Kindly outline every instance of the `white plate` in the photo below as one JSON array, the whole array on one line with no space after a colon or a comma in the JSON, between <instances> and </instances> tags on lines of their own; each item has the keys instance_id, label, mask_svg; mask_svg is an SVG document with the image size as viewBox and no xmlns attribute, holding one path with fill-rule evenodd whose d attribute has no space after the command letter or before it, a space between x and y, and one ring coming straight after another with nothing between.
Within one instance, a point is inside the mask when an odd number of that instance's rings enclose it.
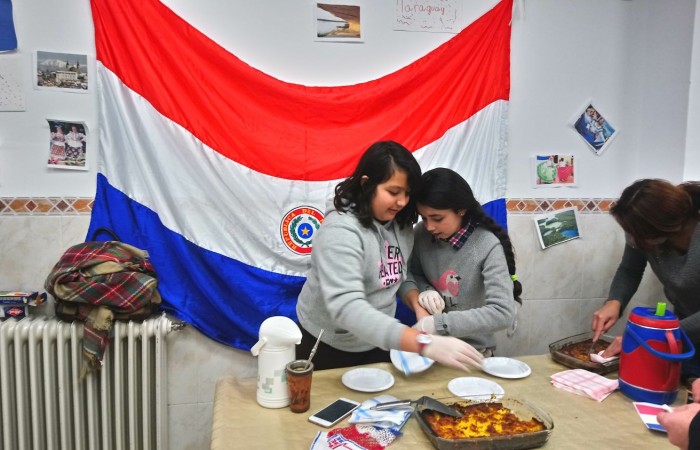
<instances>
[{"instance_id":1,"label":"white plate","mask_svg":"<svg viewBox=\"0 0 700 450\"><path fill-rule=\"evenodd\" d=\"M377 392L385 390L394 385L394 377L388 372L384 370L376 368L357 368L348 371L343 374L341 380L344 385L349 388L357 391L366 392Z\"/></svg>"},{"instance_id":2,"label":"white plate","mask_svg":"<svg viewBox=\"0 0 700 450\"><path fill-rule=\"evenodd\" d=\"M493 395L495 399L499 399L504 396L505 391L501 386L494 382L483 378L475 377L459 377L451 380L448 384L448 390L454 395L472 400L491 400Z\"/></svg>"},{"instance_id":3,"label":"white plate","mask_svg":"<svg viewBox=\"0 0 700 450\"><path fill-rule=\"evenodd\" d=\"M434 364L434 361L417 353L408 352L392 349L390 352L390 359L394 366L400 371L406 375L422 372L426 370Z\"/></svg>"},{"instance_id":4,"label":"white plate","mask_svg":"<svg viewBox=\"0 0 700 450\"><path fill-rule=\"evenodd\" d=\"M531 372L531 368L526 364L518 360L504 357L491 357L483 359L482 366L483 371L491 375L503 378L511 378L511 379L527 377Z\"/></svg>"}]
</instances>

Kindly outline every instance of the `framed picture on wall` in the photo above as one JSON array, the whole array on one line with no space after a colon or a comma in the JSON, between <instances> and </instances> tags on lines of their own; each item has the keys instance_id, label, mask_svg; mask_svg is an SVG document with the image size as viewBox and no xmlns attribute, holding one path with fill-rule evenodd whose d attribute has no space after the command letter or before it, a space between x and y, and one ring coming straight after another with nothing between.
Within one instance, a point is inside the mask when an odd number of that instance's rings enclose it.
<instances>
[{"instance_id":1,"label":"framed picture on wall","mask_svg":"<svg viewBox=\"0 0 700 450\"><path fill-rule=\"evenodd\" d=\"M596 155L601 155L611 142L617 135L618 131L597 108L589 101L582 110L575 118L571 125L573 128Z\"/></svg>"},{"instance_id":2,"label":"framed picture on wall","mask_svg":"<svg viewBox=\"0 0 700 450\"><path fill-rule=\"evenodd\" d=\"M79 54L42 51L34 51L34 88L38 90L50 90L71 93L87 93L89 89L88 66L88 55Z\"/></svg>"},{"instance_id":3,"label":"framed picture on wall","mask_svg":"<svg viewBox=\"0 0 700 450\"><path fill-rule=\"evenodd\" d=\"M568 154L546 154L544 155L537 155L532 158L532 177L534 181L534 187L538 188L543 187L576 187L576 182L574 164L574 155Z\"/></svg>"},{"instance_id":4,"label":"framed picture on wall","mask_svg":"<svg viewBox=\"0 0 700 450\"><path fill-rule=\"evenodd\" d=\"M542 249L546 249L552 246L566 242L580 237L579 227L577 221L577 209L574 207L559 210L543 215L536 216L534 219L535 226L539 240Z\"/></svg>"},{"instance_id":5,"label":"framed picture on wall","mask_svg":"<svg viewBox=\"0 0 700 450\"><path fill-rule=\"evenodd\" d=\"M324 42L364 42L364 34L362 26L362 9L360 5L346 2L338 3L329 0L322 2L313 2L314 16L314 40Z\"/></svg>"},{"instance_id":6,"label":"framed picture on wall","mask_svg":"<svg viewBox=\"0 0 700 450\"><path fill-rule=\"evenodd\" d=\"M79 170L89 170L86 163L87 145L87 125L83 122L74 122L62 120L47 119L50 129L48 167L60 169Z\"/></svg>"}]
</instances>

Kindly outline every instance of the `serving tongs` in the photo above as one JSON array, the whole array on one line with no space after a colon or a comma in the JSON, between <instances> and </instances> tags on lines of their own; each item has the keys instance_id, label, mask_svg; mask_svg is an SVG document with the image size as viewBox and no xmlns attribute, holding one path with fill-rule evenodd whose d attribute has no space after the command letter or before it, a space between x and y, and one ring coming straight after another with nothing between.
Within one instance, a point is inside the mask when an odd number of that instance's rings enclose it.
<instances>
[{"instance_id":1,"label":"serving tongs","mask_svg":"<svg viewBox=\"0 0 700 450\"><path fill-rule=\"evenodd\" d=\"M421 406L425 409L433 410L446 415L459 418L463 417L463 414L451 407L437 400L427 396L423 396L417 400L402 400L380 403L371 407L372 410L378 410L397 409L416 406Z\"/></svg>"}]
</instances>

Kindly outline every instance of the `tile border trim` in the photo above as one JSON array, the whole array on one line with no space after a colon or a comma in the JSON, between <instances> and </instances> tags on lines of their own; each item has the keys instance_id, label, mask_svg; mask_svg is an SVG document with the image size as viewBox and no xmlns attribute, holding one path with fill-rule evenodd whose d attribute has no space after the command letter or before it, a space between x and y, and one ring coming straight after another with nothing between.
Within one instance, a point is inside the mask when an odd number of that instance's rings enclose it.
<instances>
[{"instance_id":1,"label":"tile border trim","mask_svg":"<svg viewBox=\"0 0 700 450\"><path fill-rule=\"evenodd\" d=\"M78 197L0 197L0 216L39 216L46 215L53 216L90 215L94 204L94 198ZM565 208L576 207L580 213L595 214L607 213L615 200L604 198L511 198L506 200L507 214L536 214L545 213Z\"/></svg>"},{"instance_id":2,"label":"tile border trim","mask_svg":"<svg viewBox=\"0 0 700 450\"><path fill-rule=\"evenodd\" d=\"M72 197L0 197L0 215L5 216L60 216L87 215L91 214L94 202L94 198Z\"/></svg>"}]
</instances>

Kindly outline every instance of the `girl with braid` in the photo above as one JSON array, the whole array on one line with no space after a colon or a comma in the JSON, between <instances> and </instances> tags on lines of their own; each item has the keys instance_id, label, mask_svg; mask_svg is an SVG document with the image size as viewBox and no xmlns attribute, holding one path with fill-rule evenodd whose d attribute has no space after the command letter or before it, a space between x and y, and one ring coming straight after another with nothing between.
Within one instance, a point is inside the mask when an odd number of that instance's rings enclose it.
<instances>
[{"instance_id":1,"label":"girl with braid","mask_svg":"<svg viewBox=\"0 0 700 450\"><path fill-rule=\"evenodd\" d=\"M481 366L482 354L468 343L454 337L434 336L404 325L395 318L397 296L410 305L416 304L419 293L411 286L406 285L408 260L413 244L413 225L417 217L412 194L420 187L421 169L413 154L401 144L393 141L381 141L371 145L361 157L352 175L336 186L334 198L314 239L310 270L298 299L296 310L302 332L301 344L296 347L297 358L307 358L317 340L321 339L313 363L316 370L353 366L389 360L389 348L418 353L447 366L466 371Z\"/></svg>"},{"instance_id":2,"label":"girl with braid","mask_svg":"<svg viewBox=\"0 0 700 450\"><path fill-rule=\"evenodd\" d=\"M459 337L481 351L484 356L491 356L496 345L494 332L514 326L522 287L516 276L514 253L507 232L485 213L466 180L454 171L446 168L437 168L422 174L422 186L415 196L417 210L423 220L414 229L415 240L414 249L409 262L409 281L420 292L413 305L418 321L414 328L432 334Z\"/></svg>"}]
</instances>

